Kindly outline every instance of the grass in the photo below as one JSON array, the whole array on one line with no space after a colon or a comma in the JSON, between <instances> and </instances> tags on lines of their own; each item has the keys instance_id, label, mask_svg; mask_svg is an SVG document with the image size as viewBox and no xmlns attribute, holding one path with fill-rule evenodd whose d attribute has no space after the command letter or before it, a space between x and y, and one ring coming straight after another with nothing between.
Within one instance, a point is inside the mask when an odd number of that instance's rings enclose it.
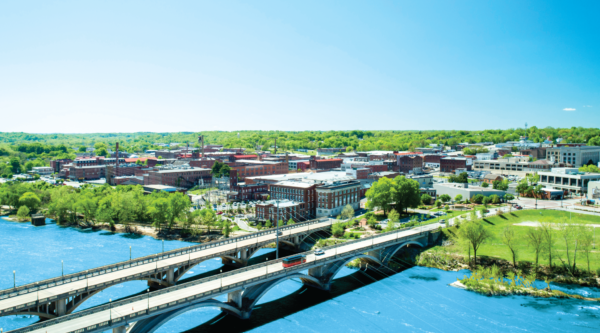
<instances>
[{"instance_id":1,"label":"grass","mask_svg":"<svg viewBox=\"0 0 600 333\"><path fill-rule=\"evenodd\" d=\"M571 221L577 224L600 224L600 217L591 215L573 213L570 218L569 212L549 210L524 210L506 213L501 216L489 217L478 221L491 231L492 235L488 242L482 245L478 251L478 256L503 259L512 262L512 256L508 247L503 244L502 239L502 230L507 226L527 221L534 222L546 222L559 223ZM535 253L527 244L526 235L527 229L533 227L525 226L515 226L515 231L518 238L517 255L517 261L524 261L535 262ZM559 258L560 256L566 263L566 246L557 233L555 237L556 241L554 245L555 251L553 255L553 265L561 265ZM592 271L596 271L600 266L600 249L597 248L592 250L590 257L590 267ZM577 267L583 270L587 270L587 262L582 251L577 253ZM449 245L443 249L457 254L466 255L464 250L455 245ZM539 265L548 265L548 259L547 254L539 257ZM594 234L594 242L597 244L600 240L600 231ZM572 257L573 253L571 248L570 254Z\"/></svg>"},{"instance_id":2,"label":"grass","mask_svg":"<svg viewBox=\"0 0 600 333\"><path fill-rule=\"evenodd\" d=\"M210 190L217 190L217 188L207 188L205 189L201 189L190 191L188 193L196 195L200 195L204 194Z\"/></svg>"}]
</instances>

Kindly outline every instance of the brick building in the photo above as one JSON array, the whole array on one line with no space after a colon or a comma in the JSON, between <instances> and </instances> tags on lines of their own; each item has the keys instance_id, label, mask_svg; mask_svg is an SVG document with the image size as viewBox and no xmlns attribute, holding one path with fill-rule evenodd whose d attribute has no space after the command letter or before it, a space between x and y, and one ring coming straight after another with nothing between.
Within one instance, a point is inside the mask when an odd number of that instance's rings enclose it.
<instances>
[{"instance_id":1,"label":"brick building","mask_svg":"<svg viewBox=\"0 0 600 333\"><path fill-rule=\"evenodd\" d=\"M105 172L106 176L106 180L109 185L116 185L113 179L116 177L129 176L135 176L137 170L141 170L144 166L131 163L127 163L123 164L120 164L118 168L114 165L110 165L106 166L106 170Z\"/></svg>"},{"instance_id":2,"label":"brick building","mask_svg":"<svg viewBox=\"0 0 600 333\"><path fill-rule=\"evenodd\" d=\"M440 172L448 172L453 173L457 169L466 169L470 171L472 168L472 160L466 158L450 157L445 157L440 160Z\"/></svg>"},{"instance_id":3,"label":"brick building","mask_svg":"<svg viewBox=\"0 0 600 333\"><path fill-rule=\"evenodd\" d=\"M212 179L211 170L206 168L197 168L186 166L182 167L165 167L161 169L153 170L148 172L148 184L153 185L163 185L187 188L190 188L201 183L211 183Z\"/></svg>"},{"instance_id":4,"label":"brick building","mask_svg":"<svg viewBox=\"0 0 600 333\"><path fill-rule=\"evenodd\" d=\"M296 221L301 221L301 218L305 209L305 203L295 202L288 200L269 200L256 205L256 217L261 220L270 220L275 226L276 221L281 220L285 225L290 218Z\"/></svg>"},{"instance_id":5,"label":"brick building","mask_svg":"<svg viewBox=\"0 0 600 333\"><path fill-rule=\"evenodd\" d=\"M237 171L237 176L241 181L247 177L268 175L287 174L289 173L288 163L286 162L254 161L256 160L239 160L234 163L229 163L230 168Z\"/></svg>"},{"instance_id":6,"label":"brick building","mask_svg":"<svg viewBox=\"0 0 600 333\"><path fill-rule=\"evenodd\" d=\"M229 158L230 162L235 162L239 160L258 160L258 155L231 155Z\"/></svg>"},{"instance_id":7,"label":"brick building","mask_svg":"<svg viewBox=\"0 0 600 333\"><path fill-rule=\"evenodd\" d=\"M416 155L412 156L406 155L399 155L397 158L398 165L398 169L397 171L408 174L409 172L423 167L423 157Z\"/></svg>"},{"instance_id":8,"label":"brick building","mask_svg":"<svg viewBox=\"0 0 600 333\"><path fill-rule=\"evenodd\" d=\"M322 185L316 188L317 198L317 217L330 216L336 216L340 214L343 208L347 205L351 205L355 210L360 208L360 197L361 183L355 179L350 181L346 181L334 182Z\"/></svg>"},{"instance_id":9,"label":"brick building","mask_svg":"<svg viewBox=\"0 0 600 333\"><path fill-rule=\"evenodd\" d=\"M106 177L105 176L106 165L79 166L71 165L68 172L68 178L72 180L93 180L102 178Z\"/></svg>"},{"instance_id":10,"label":"brick building","mask_svg":"<svg viewBox=\"0 0 600 333\"><path fill-rule=\"evenodd\" d=\"M61 171L64 166L73 162L73 160L69 159L56 159L58 160L54 160L50 161L50 167L52 167L53 171L57 173Z\"/></svg>"},{"instance_id":11,"label":"brick building","mask_svg":"<svg viewBox=\"0 0 600 333\"><path fill-rule=\"evenodd\" d=\"M428 154L423 156L424 158L424 163L435 163L439 164L441 159L445 157L444 155L430 154Z\"/></svg>"},{"instance_id":12,"label":"brick building","mask_svg":"<svg viewBox=\"0 0 600 333\"><path fill-rule=\"evenodd\" d=\"M305 220L314 218L316 213L316 189L317 185L309 183L293 181L282 181L270 186L270 191L271 199L278 200L290 200L296 202L304 203L300 210L296 211L298 220Z\"/></svg>"},{"instance_id":13,"label":"brick building","mask_svg":"<svg viewBox=\"0 0 600 333\"><path fill-rule=\"evenodd\" d=\"M335 168L339 168L343 162L343 159L336 158L332 159L318 159L314 156L311 156L309 160L310 168L312 170L330 170Z\"/></svg>"},{"instance_id":14,"label":"brick building","mask_svg":"<svg viewBox=\"0 0 600 333\"><path fill-rule=\"evenodd\" d=\"M219 160L214 158L208 158L203 158L191 160L189 161L189 165L192 167L208 168L212 168L216 161L223 162Z\"/></svg>"}]
</instances>

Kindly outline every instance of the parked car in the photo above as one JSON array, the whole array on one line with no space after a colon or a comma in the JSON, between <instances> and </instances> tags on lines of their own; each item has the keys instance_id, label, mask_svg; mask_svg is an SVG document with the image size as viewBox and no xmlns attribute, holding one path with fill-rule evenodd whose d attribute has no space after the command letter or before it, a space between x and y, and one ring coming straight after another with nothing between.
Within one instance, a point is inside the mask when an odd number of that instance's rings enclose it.
<instances>
[{"instance_id":1,"label":"parked car","mask_svg":"<svg viewBox=\"0 0 600 333\"><path fill-rule=\"evenodd\" d=\"M215 214L217 215L221 215L224 213L221 211L219 211Z\"/></svg>"},{"instance_id":2,"label":"parked car","mask_svg":"<svg viewBox=\"0 0 600 333\"><path fill-rule=\"evenodd\" d=\"M441 224L445 224L445 220L443 219L438 222Z\"/></svg>"},{"instance_id":3,"label":"parked car","mask_svg":"<svg viewBox=\"0 0 600 333\"><path fill-rule=\"evenodd\" d=\"M323 255L325 252L324 251L320 249L316 249L314 252L315 255Z\"/></svg>"}]
</instances>

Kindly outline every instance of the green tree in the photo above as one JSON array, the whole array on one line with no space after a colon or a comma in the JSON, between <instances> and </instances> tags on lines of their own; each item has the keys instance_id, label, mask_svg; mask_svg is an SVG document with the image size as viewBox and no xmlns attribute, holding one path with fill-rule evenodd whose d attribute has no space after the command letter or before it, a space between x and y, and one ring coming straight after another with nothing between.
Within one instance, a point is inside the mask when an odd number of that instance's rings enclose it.
<instances>
[{"instance_id":1,"label":"green tree","mask_svg":"<svg viewBox=\"0 0 600 333\"><path fill-rule=\"evenodd\" d=\"M421 195L421 200L423 204L427 205L431 204L432 198L429 194L425 193L426 194Z\"/></svg>"},{"instance_id":2,"label":"green tree","mask_svg":"<svg viewBox=\"0 0 600 333\"><path fill-rule=\"evenodd\" d=\"M474 255L474 262L473 267L477 265L477 252L481 245L485 243L492 236L488 229L483 226L479 221L469 221L460 225L458 234L460 238L464 239L464 242L469 243L473 251Z\"/></svg>"},{"instance_id":3,"label":"green tree","mask_svg":"<svg viewBox=\"0 0 600 333\"><path fill-rule=\"evenodd\" d=\"M450 195L446 194L443 194L439 197L440 199L443 203L447 203L447 202L451 201L451 199Z\"/></svg>"},{"instance_id":4,"label":"green tree","mask_svg":"<svg viewBox=\"0 0 600 333\"><path fill-rule=\"evenodd\" d=\"M168 224L168 228L171 229L175 222L175 220L179 218L186 211L190 209L191 203L187 196L180 192L169 195L169 205Z\"/></svg>"},{"instance_id":5,"label":"green tree","mask_svg":"<svg viewBox=\"0 0 600 333\"><path fill-rule=\"evenodd\" d=\"M517 268L516 260L519 250L518 245L520 241L515 231L515 227L511 225L504 228L501 235L503 244L508 247L512 255L513 267Z\"/></svg>"},{"instance_id":6,"label":"green tree","mask_svg":"<svg viewBox=\"0 0 600 333\"><path fill-rule=\"evenodd\" d=\"M471 202L477 204L481 204L483 202L484 196L481 194L476 194L471 198Z\"/></svg>"},{"instance_id":7,"label":"green tree","mask_svg":"<svg viewBox=\"0 0 600 333\"><path fill-rule=\"evenodd\" d=\"M485 182L482 182L481 187L486 188L490 187L489 186L489 183Z\"/></svg>"},{"instance_id":8,"label":"green tree","mask_svg":"<svg viewBox=\"0 0 600 333\"><path fill-rule=\"evenodd\" d=\"M163 197L159 197L152 202L148 209L148 213L152 216L153 222L153 226L160 231L164 225L169 220L170 210L169 200Z\"/></svg>"},{"instance_id":9,"label":"green tree","mask_svg":"<svg viewBox=\"0 0 600 333\"><path fill-rule=\"evenodd\" d=\"M438 209L439 208L443 205L442 204L441 200L436 200L435 205Z\"/></svg>"},{"instance_id":10,"label":"green tree","mask_svg":"<svg viewBox=\"0 0 600 333\"><path fill-rule=\"evenodd\" d=\"M460 203L462 201L463 197L461 194L457 194L455 197L455 202L459 202Z\"/></svg>"},{"instance_id":11,"label":"green tree","mask_svg":"<svg viewBox=\"0 0 600 333\"><path fill-rule=\"evenodd\" d=\"M392 190L394 186L393 181L388 178L384 177L373 183L370 189L366 192L367 202L367 207L373 210L379 208L383 210L385 215L390 209L393 201Z\"/></svg>"},{"instance_id":12,"label":"green tree","mask_svg":"<svg viewBox=\"0 0 600 333\"><path fill-rule=\"evenodd\" d=\"M17 216L20 220L24 220L28 218L29 218L30 211L27 206L24 205L19 208L17 212Z\"/></svg>"},{"instance_id":13,"label":"green tree","mask_svg":"<svg viewBox=\"0 0 600 333\"><path fill-rule=\"evenodd\" d=\"M34 212L36 211L38 206L40 205L41 201L37 195L35 193L31 192L25 192L19 199L19 203L28 207L29 211Z\"/></svg>"},{"instance_id":14,"label":"green tree","mask_svg":"<svg viewBox=\"0 0 600 333\"><path fill-rule=\"evenodd\" d=\"M507 192L504 196L504 198L507 202L511 202L510 201L515 199L515 198L512 194L508 193Z\"/></svg>"},{"instance_id":15,"label":"green tree","mask_svg":"<svg viewBox=\"0 0 600 333\"><path fill-rule=\"evenodd\" d=\"M19 159L15 157L13 157L9 160L10 170L11 170L13 174L17 174L21 172L21 167Z\"/></svg>"},{"instance_id":16,"label":"green tree","mask_svg":"<svg viewBox=\"0 0 600 333\"><path fill-rule=\"evenodd\" d=\"M519 183L516 188L516 192L520 194L522 196L528 191L529 187L529 185L527 179L522 179Z\"/></svg>"},{"instance_id":17,"label":"green tree","mask_svg":"<svg viewBox=\"0 0 600 333\"><path fill-rule=\"evenodd\" d=\"M494 194L495 195L491 195L489 198L492 204L499 204L500 202L500 197L498 195Z\"/></svg>"},{"instance_id":18,"label":"green tree","mask_svg":"<svg viewBox=\"0 0 600 333\"><path fill-rule=\"evenodd\" d=\"M403 176L396 176L392 182L392 199L395 204L395 208L400 214L405 211L409 208L415 208L419 206L421 202L420 187L418 182L412 179L409 179Z\"/></svg>"},{"instance_id":19,"label":"green tree","mask_svg":"<svg viewBox=\"0 0 600 333\"><path fill-rule=\"evenodd\" d=\"M290 218L287 223L287 225L291 225L295 224L295 221L291 218Z\"/></svg>"},{"instance_id":20,"label":"green tree","mask_svg":"<svg viewBox=\"0 0 600 333\"><path fill-rule=\"evenodd\" d=\"M349 219L353 217L354 215L354 210L352 206L348 204L342 209L341 216L342 219Z\"/></svg>"},{"instance_id":21,"label":"green tree","mask_svg":"<svg viewBox=\"0 0 600 333\"><path fill-rule=\"evenodd\" d=\"M534 252L535 256L535 271L537 276L539 257L543 253L544 249L545 237L544 233L545 233L544 229L536 227L528 227L526 230L526 238L528 246L532 248Z\"/></svg>"},{"instance_id":22,"label":"green tree","mask_svg":"<svg viewBox=\"0 0 600 333\"><path fill-rule=\"evenodd\" d=\"M398 222L400 218L400 214L394 209L392 209L388 215L388 218L391 223L394 224Z\"/></svg>"},{"instance_id":23,"label":"green tree","mask_svg":"<svg viewBox=\"0 0 600 333\"><path fill-rule=\"evenodd\" d=\"M344 232L344 228L342 223L338 222L332 225L332 233L334 237L338 238L343 236Z\"/></svg>"},{"instance_id":24,"label":"green tree","mask_svg":"<svg viewBox=\"0 0 600 333\"><path fill-rule=\"evenodd\" d=\"M493 189L504 191L508 190L509 187L508 180L496 180L494 181L493 182Z\"/></svg>"},{"instance_id":25,"label":"green tree","mask_svg":"<svg viewBox=\"0 0 600 333\"><path fill-rule=\"evenodd\" d=\"M85 146L81 146L78 148L78 152L82 152L80 153L86 152L86 148L87 149Z\"/></svg>"},{"instance_id":26,"label":"green tree","mask_svg":"<svg viewBox=\"0 0 600 333\"><path fill-rule=\"evenodd\" d=\"M265 228L271 228L272 226L272 222L271 224L270 220L267 220L265 224Z\"/></svg>"},{"instance_id":27,"label":"green tree","mask_svg":"<svg viewBox=\"0 0 600 333\"><path fill-rule=\"evenodd\" d=\"M106 148L102 147L98 149L97 149L94 151L97 156L101 156L108 157L109 155L109 154Z\"/></svg>"}]
</instances>

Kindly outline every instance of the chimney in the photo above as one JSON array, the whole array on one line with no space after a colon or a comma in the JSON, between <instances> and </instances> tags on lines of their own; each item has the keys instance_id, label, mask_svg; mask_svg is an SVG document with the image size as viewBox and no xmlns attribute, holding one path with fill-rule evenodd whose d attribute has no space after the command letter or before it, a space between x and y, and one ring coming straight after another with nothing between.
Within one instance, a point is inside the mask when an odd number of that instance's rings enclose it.
<instances>
[{"instance_id":1,"label":"chimney","mask_svg":"<svg viewBox=\"0 0 600 333\"><path fill-rule=\"evenodd\" d=\"M277 152L277 140L275 137L275 147L274 154L278 153Z\"/></svg>"},{"instance_id":2,"label":"chimney","mask_svg":"<svg viewBox=\"0 0 600 333\"><path fill-rule=\"evenodd\" d=\"M116 161L115 176L118 176L119 158L119 144L120 143L116 142Z\"/></svg>"}]
</instances>

